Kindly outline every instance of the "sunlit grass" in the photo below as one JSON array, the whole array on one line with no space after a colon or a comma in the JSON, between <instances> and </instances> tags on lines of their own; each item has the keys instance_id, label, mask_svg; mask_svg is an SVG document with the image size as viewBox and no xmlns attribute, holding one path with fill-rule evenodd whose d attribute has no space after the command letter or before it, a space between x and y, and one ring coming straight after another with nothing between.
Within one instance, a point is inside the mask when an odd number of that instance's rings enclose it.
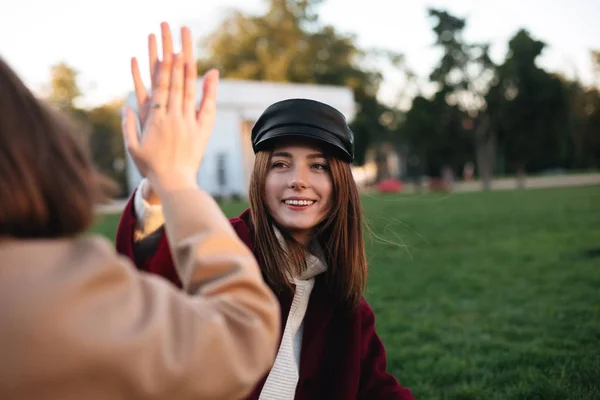
<instances>
[{"instance_id":1,"label":"sunlit grass","mask_svg":"<svg viewBox=\"0 0 600 400\"><path fill-rule=\"evenodd\" d=\"M370 269L367 297L377 315L377 329L386 346L390 371L420 399L600 399L600 186L589 187L479 193L370 196L363 197L364 208L374 235L366 237ZM106 216L99 220L94 230L113 239L118 216ZM223 211L229 216L238 215L247 205L243 203L223 204Z\"/></svg>"}]
</instances>

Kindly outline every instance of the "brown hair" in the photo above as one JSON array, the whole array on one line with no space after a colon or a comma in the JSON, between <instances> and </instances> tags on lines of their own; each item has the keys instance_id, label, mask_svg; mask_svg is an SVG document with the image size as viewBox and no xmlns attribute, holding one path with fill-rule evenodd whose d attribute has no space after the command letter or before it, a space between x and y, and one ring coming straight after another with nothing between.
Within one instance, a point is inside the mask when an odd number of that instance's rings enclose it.
<instances>
[{"instance_id":1,"label":"brown hair","mask_svg":"<svg viewBox=\"0 0 600 400\"><path fill-rule=\"evenodd\" d=\"M69 236L81 233L89 227L94 217L94 201L100 200L104 189L102 185L108 181L96 173L84 148L75 136L75 128L71 121L35 97L11 68L0 57L0 235L21 238L49 238Z\"/></svg>"},{"instance_id":2,"label":"brown hair","mask_svg":"<svg viewBox=\"0 0 600 400\"><path fill-rule=\"evenodd\" d=\"M329 169L333 183L331 208L327 213L327 218L318 226L317 239L323 248L328 268L326 272L327 287L333 298L340 303L354 307L358 304L366 286L367 276L367 265L362 230L363 218L359 194L349 164L336 158L328 157ZM270 168L271 151L257 152L249 189L250 209L254 242L265 279L274 291L279 292L292 289L287 275L302 272L306 268L305 255L305 248L284 231L282 232L288 248L288 253L281 247L273 229L274 220L270 215L264 200L266 178Z\"/></svg>"}]
</instances>

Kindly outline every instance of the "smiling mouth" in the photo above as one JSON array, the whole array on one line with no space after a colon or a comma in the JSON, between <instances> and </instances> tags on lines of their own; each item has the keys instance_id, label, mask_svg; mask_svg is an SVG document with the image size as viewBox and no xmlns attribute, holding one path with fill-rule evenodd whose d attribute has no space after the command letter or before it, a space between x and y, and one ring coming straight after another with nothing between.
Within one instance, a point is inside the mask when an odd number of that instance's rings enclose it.
<instances>
[{"instance_id":1,"label":"smiling mouth","mask_svg":"<svg viewBox=\"0 0 600 400\"><path fill-rule=\"evenodd\" d=\"M296 207L306 207L311 205L315 203L317 201L311 200L283 200L282 202L286 205Z\"/></svg>"}]
</instances>

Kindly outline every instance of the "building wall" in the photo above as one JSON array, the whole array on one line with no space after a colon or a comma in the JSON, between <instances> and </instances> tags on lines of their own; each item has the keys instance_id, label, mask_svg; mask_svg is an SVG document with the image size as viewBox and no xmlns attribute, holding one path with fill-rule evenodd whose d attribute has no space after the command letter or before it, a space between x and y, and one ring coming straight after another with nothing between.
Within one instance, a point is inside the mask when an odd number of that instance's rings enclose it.
<instances>
[{"instance_id":1,"label":"building wall","mask_svg":"<svg viewBox=\"0 0 600 400\"><path fill-rule=\"evenodd\" d=\"M239 113L234 109L227 107L223 107L217 110L217 114L214 129L208 144L206 152L198 173L198 181L200 186L213 195L230 196L242 193L243 189L242 173L242 149L239 132L240 130ZM223 168L219 172L219 166Z\"/></svg>"}]
</instances>

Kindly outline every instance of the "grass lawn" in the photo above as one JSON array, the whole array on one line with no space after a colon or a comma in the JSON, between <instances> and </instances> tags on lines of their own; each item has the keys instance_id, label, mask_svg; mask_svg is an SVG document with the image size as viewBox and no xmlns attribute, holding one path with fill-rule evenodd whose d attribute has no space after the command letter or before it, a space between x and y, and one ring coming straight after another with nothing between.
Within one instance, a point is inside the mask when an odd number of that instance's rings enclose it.
<instances>
[{"instance_id":1,"label":"grass lawn","mask_svg":"<svg viewBox=\"0 0 600 400\"><path fill-rule=\"evenodd\" d=\"M479 193L364 196L363 204L374 235L367 238L370 273L367 298L376 311L378 332L386 345L390 371L420 399L600 399L600 186L589 187ZM112 238L118 216L108 216L100 219L94 230ZM234 216L245 208L245 204L226 204L222 206L227 215Z\"/></svg>"}]
</instances>

